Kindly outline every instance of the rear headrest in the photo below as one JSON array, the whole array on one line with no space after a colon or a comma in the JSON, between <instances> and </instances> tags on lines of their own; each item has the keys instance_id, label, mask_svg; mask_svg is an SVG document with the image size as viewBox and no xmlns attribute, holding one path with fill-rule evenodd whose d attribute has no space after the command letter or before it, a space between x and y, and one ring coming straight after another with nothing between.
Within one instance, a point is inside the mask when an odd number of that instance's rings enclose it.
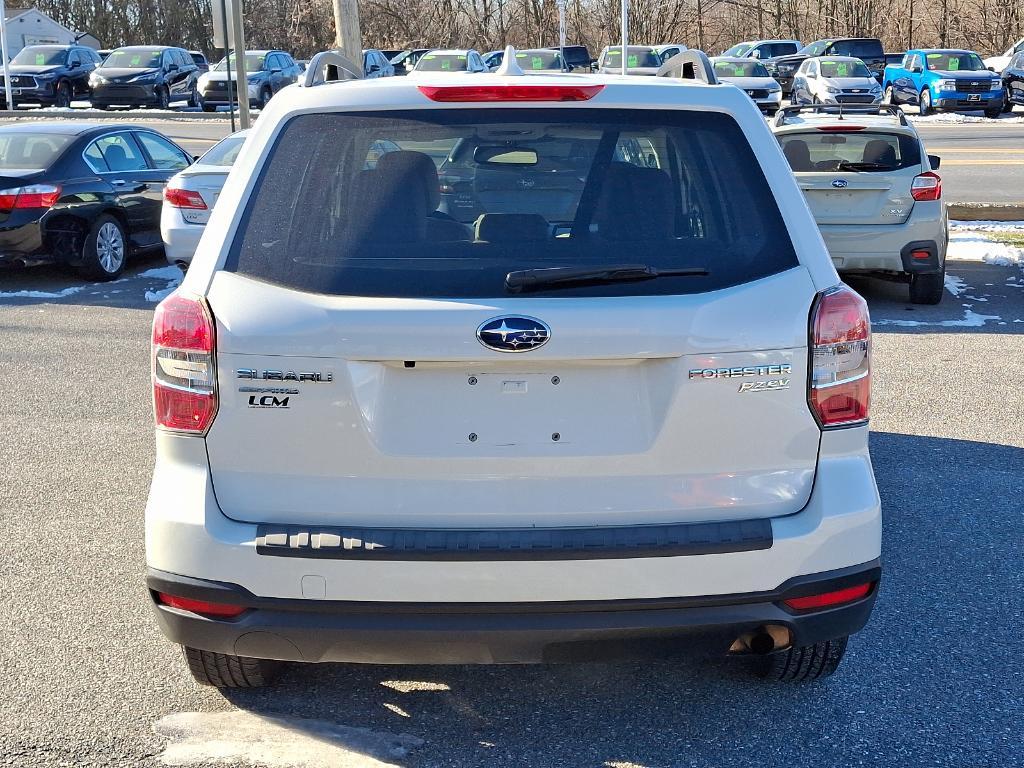
<instances>
[{"instance_id":1,"label":"rear headrest","mask_svg":"<svg viewBox=\"0 0 1024 768\"><path fill-rule=\"evenodd\" d=\"M668 174L658 168L645 168L625 162L613 162L609 166L593 220L598 236L614 240L644 240L668 238L674 234L674 199Z\"/></svg>"},{"instance_id":2,"label":"rear headrest","mask_svg":"<svg viewBox=\"0 0 1024 768\"><path fill-rule=\"evenodd\" d=\"M109 144L103 151L103 156L110 170L115 171L124 170L128 163L127 155L123 147L117 144Z\"/></svg>"},{"instance_id":3,"label":"rear headrest","mask_svg":"<svg viewBox=\"0 0 1024 768\"><path fill-rule=\"evenodd\" d=\"M36 141L32 146L30 153L29 162L33 168L45 168L49 161L52 155L52 151L45 141Z\"/></svg>"},{"instance_id":4,"label":"rear headrest","mask_svg":"<svg viewBox=\"0 0 1024 768\"><path fill-rule=\"evenodd\" d=\"M508 242L535 242L548 240L549 232L549 226L547 220L539 214L501 214L490 213L479 216L474 225L475 240L495 243Z\"/></svg>"},{"instance_id":5,"label":"rear headrest","mask_svg":"<svg viewBox=\"0 0 1024 768\"><path fill-rule=\"evenodd\" d=\"M383 154L377 161L377 170L387 174L393 178L402 178L406 194L411 194L417 186L421 188L428 211L436 210L440 202L439 183L436 166L429 156L420 152L402 150Z\"/></svg>"},{"instance_id":6,"label":"rear headrest","mask_svg":"<svg viewBox=\"0 0 1024 768\"><path fill-rule=\"evenodd\" d=\"M892 167L897 166L897 159L895 149L889 141L877 139L868 141L865 146L862 158L863 162L870 163L875 163Z\"/></svg>"},{"instance_id":7,"label":"rear headrest","mask_svg":"<svg viewBox=\"0 0 1024 768\"><path fill-rule=\"evenodd\" d=\"M794 139L787 142L784 149L784 155L790 166L793 171L804 171L811 170L811 162L809 148L805 141L798 139Z\"/></svg>"}]
</instances>

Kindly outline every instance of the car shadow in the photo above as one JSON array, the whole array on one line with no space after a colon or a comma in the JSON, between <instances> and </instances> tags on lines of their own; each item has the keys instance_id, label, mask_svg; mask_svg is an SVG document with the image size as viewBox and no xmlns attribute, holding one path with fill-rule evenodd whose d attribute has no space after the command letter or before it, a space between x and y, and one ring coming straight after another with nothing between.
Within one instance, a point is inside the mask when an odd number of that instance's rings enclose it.
<instances>
[{"instance_id":1,"label":"car shadow","mask_svg":"<svg viewBox=\"0 0 1024 768\"><path fill-rule=\"evenodd\" d=\"M769 755L780 764L836 765L889 763L895 754L900 765L946 764L953 749L961 764L1011 764L1015 744L994 734L1014 732L1020 692L1011 693L1023 626L1018 602L1023 584L1018 543L1024 533L1019 501L1024 495L1024 447L876 431L871 436L871 448L884 509L883 582L874 614L866 629L852 639L843 665L833 678L804 685L771 684L750 677L739 663L679 658L640 663L529 666L442 666L288 665L275 688L222 692L235 707L264 717L288 717L289 727L302 732L304 721L330 721L392 734L407 732L425 743L392 763L400 765L647 766L682 765L709 766L748 765ZM310 737L322 739L322 729L310 727Z\"/></svg>"},{"instance_id":2,"label":"car shadow","mask_svg":"<svg viewBox=\"0 0 1024 768\"><path fill-rule=\"evenodd\" d=\"M92 282L70 270L56 265L45 265L22 268L3 268L0 272L0 305L69 304L139 309L153 309L158 301L178 284L181 278L180 270L167 264L162 253L132 256L120 278L107 282Z\"/></svg>"}]
</instances>

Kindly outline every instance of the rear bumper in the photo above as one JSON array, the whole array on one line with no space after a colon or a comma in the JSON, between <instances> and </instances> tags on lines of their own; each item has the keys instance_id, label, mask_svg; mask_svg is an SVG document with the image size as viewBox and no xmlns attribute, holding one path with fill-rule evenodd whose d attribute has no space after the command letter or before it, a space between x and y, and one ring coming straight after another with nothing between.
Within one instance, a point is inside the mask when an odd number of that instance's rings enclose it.
<instances>
[{"instance_id":1,"label":"rear bumper","mask_svg":"<svg viewBox=\"0 0 1024 768\"><path fill-rule=\"evenodd\" d=\"M680 651L726 654L738 637L766 626L783 627L789 631L792 645L801 646L854 634L866 624L873 606L881 571L877 560L851 568L794 578L771 592L698 598L516 604L411 604L342 602L258 598L237 585L202 581L150 569L146 579L160 625L167 638L182 645L228 654L302 662L407 663L538 663L660 655ZM836 608L802 613L791 610L782 603L785 598L819 594L865 583L875 584L868 596ZM234 619L211 619L163 605L154 597L156 592L247 607L246 611Z\"/></svg>"},{"instance_id":2,"label":"rear bumper","mask_svg":"<svg viewBox=\"0 0 1024 768\"><path fill-rule=\"evenodd\" d=\"M915 202L910 218L904 224L835 225L820 224L819 228L837 271L844 272L868 271L916 272L937 271L945 261L948 237L945 204L940 201ZM936 258L921 264L908 263L903 256L908 244L930 243Z\"/></svg>"},{"instance_id":3,"label":"rear bumper","mask_svg":"<svg viewBox=\"0 0 1024 768\"><path fill-rule=\"evenodd\" d=\"M185 222L178 211L170 208L165 205L161 214L161 224L160 229L166 258L169 264L175 265L182 264L190 264L206 226Z\"/></svg>"},{"instance_id":4,"label":"rear bumper","mask_svg":"<svg viewBox=\"0 0 1024 768\"><path fill-rule=\"evenodd\" d=\"M8 222L0 225L0 265L27 262L33 263L56 260L47 251L44 244L43 229L40 217L33 221L32 220L22 223Z\"/></svg>"}]
</instances>

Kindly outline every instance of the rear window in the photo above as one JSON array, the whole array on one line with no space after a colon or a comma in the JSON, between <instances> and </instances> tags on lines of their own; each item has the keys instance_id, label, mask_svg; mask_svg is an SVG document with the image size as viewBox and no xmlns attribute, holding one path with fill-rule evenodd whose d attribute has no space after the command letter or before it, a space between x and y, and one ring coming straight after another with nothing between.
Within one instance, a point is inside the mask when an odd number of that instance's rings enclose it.
<instances>
[{"instance_id":1,"label":"rear window","mask_svg":"<svg viewBox=\"0 0 1024 768\"><path fill-rule=\"evenodd\" d=\"M867 173L893 171L921 165L920 144L909 135L860 131L838 132L810 132L788 133L779 137L783 152L794 172L862 171Z\"/></svg>"},{"instance_id":2,"label":"rear window","mask_svg":"<svg viewBox=\"0 0 1024 768\"><path fill-rule=\"evenodd\" d=\"M5 134L0 132L0 169L47 169L75 137L71 135L36 133L13 132Z\"/></svg>"},{"instance_id":3,"label":"rear window","mask_svg":"<svg viewBox=\"0 0 1024 768\"><path fill-rule=\"evenodd\" d=\"M759 46L760 58L765 58L788 55L796 53L798 49L798 44L789 42L782 42L778 43L770 43Z\"/></svg>"},{"instance_id":4,"label":"rear window","mask_svg":"<svg viewBox=\"0 0 1024 768\"><path fill-rule=\"evenodd\" d=\"M621 110L577 108L471 109L301 115L289 120L261 170L225 269L298 290L329 294L391 297L474 298L505 296L505 277L510 271L554 267L598 267L627 263L664 269L704 267L709 275L563 288L529 295L586 296L681 294L713 290L761 278L797 266L796 255L768 184L739 126L728 115L670 110Z\"/></svg>"},{"instance_id":5,"label":"rear window","mask_svg":"<svg viewBox=\"0 0 1024 768\"><path fill-rule=\"evenodd\" d=\"M195 163L202 165L229 167L234 164L245 141L245 136L232 135L222 140L200 157Z\"/></svg>"}]
</instances>

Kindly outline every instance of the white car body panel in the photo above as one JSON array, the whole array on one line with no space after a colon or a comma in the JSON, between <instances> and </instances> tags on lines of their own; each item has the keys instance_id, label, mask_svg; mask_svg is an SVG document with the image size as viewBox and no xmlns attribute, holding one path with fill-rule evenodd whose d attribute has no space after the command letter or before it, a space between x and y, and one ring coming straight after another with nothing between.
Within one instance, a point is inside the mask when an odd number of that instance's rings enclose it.
<instances>
[{"instance_id":1,"label":"white car body panel","mask_svg":"<svg viewBox=\"0 0 1024 768\"><path fill-rule=\"evenodd\" d=\"M840 282L803 195L759 110L736 87L679 80L570 74L533 75L529 84L603 84L606 88L586 103L531 103L531 109L611 108L726 112L741 126L770 185L800 264L791 270L720 291L676 296L451 300L360 298L301 293L222 271L256 180L287 120L298 114L403 109L517 109L517 103L438 103L419 92L418 85L522 84L522 77L458 73L420 76L285 89L268 105L231 170L179 292L206 298L217 323L218 414L206 438L157 432L157 460L147 511L147 564L164 572L235 584L263 597L304 598L303 577L315 573L327 586L320 599L395 602L484 602L571 601L744 593L772 589L795 576L868 563L880 554L880 514L864 426L830 432L820 431L807 405L808 313L816 295ZM702 556L487 562L321 560L256 555L256 522L337 523L342 514L346 524L482 527L629 524L770 518L774 542L769 549ZM333 382L305 383L288 411L246 411L235 370L271 366L333 373ZM525 356L494 357L464 330L507 311L541 317L554 328L551 342ZM789 391L740 393L737 379L689 379L690 369L759 365L791 365ZM570 396L545 394L529 417L510 417L494 406L550 384L556 374ZM471 396L467 373L482 381ZM472 429L482 436L472 444L464 436ZM549 440L555 430L565 431L565 441Z\"/></svg>"},{"instance_id":2,"label":"white car body panel","mask_svg":"<svg viewBox=\"0 0 1024 768\"><path fill-rule=\"evenodd\" d=\"M205 220L209 215L209 211L185 211L171 206L165 201L162 206L160 228L166 258L170 264L181 265L190 263L205 229ZM168 185L200 192L209 210L213 209L218 199L230 169L223 166L201 165L197 163L169 180Z\"/></svg>"}]
</instances>

